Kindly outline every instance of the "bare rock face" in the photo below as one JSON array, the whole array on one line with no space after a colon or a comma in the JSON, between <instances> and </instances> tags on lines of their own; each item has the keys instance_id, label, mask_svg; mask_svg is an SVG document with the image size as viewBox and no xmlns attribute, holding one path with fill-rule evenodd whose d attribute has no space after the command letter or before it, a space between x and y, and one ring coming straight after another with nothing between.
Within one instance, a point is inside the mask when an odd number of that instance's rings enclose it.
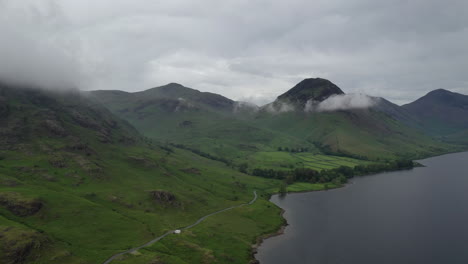
<instances>
[{"instance_id":1,"label":"bare rock face","mask_svg":"<svg viewBox=\"0 0 468 264\"><path fill-rule=\"evenodd\" d=\"M151 198L155 201L161 203L171 203L171 204L176 202L176 198L175 195L170 192L162 190L152 190L154 191L150 191Z\"/></svg>"},{"instance_id":2,"label":"bare rock face","mask_svg":"<svg viewBox=\"0 0 468 264\"><path fill-rule=\"evenodd\" d=\"M19 193L15 192L0 192L0 205L8 210L14 214L21 217L30 216L35 214L43 207L43 203L39 199L35 198L29 198L25 197Z\"/></svg>"},{"instance_id":3,"label":"bare rock face","mask_svg":"<svg viewBox=\"0 0 468 264\"><path fill-rule=\"evenodd\" d=\"M44 120L43 124L45 128L53 134L59 136L66 136L67 134L65 130L61 124L56 120L50 119L46 119L48 120Z\"/></svg>"}]
</instances>

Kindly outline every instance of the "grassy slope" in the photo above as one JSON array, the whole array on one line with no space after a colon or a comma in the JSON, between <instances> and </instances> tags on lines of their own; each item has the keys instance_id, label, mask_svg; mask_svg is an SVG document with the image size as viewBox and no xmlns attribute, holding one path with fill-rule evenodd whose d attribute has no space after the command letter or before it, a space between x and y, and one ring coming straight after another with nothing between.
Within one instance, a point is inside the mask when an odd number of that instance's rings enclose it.
<instances>
[{"instance_id":1,"label":"grassy slope","mask_svg":"<svg viewBox=\"0 0 468 264\"><path fill-rule=\"evenodd\" d=\"M1 250L0 254L16 253L11 256L2 255L6 264L24 261L28 263L98 263L115 253L144 243L165 231L190 224L200 217L216 210L252 200L252 190L275 189L279 182L250 176L235 171L221 163L203 158L185 150L175 149L171 152L156 146L148 146L141 141L131 128L115 120L100 109L88 107L87 103L54 100L42 94L6 94L2 90L2 95L8 99L8 111L0 116L2 138L0 156L0 200L9 202L0 204L0 244L17 245L7 252ZM12 204L19 208L27 207L33 201L41 201L42 209L27 215L19 215L6 204ZM150 195L150 190L163 190L171 192L177 199L173 202L155 201ZM252 226L252 237L263 233L265 226L271 229L276 227L259 221ZM106 123L115 126L115 121L119 124L108 132ZM277 208L272 206L269 213L277 216ZM28 259L21 259L24 254Z\"/></svg>"},{"instance_id":2,"label":"grassy slope","mask_svg":"<svg viewBox=\"0 0 468 264\"><path fill-rule=\"evenodd\" d=\"M122 118L128 121L146 136L161 142L168 142L186 145L193 148L241 163L246 160L246 156L259 151L274 151L280 146L286 146L291 148L306 147L312 152L319 153L314 145L300 138L291 136L285 133L259 126L247 115L237 115L225 110L217 110L193 101L191 105L182 104L175 99L162 97L157 93L153 93L146 99L137 94L124 93L113 91L100 91L94 93L109 109Z\"/></svg>"},{"instance_id":3,"label":"grassy slope","mask_svg":"<svg viewBox=\"0 0 468 264\"><path fill-rule=\"evenodd\" d=\"M67 263L74 263L70 258L90 263L96 263L103 260L112 253L146 242L157 234L161 234L165 231L190 224L203 215L219 209L250 200L254 189L274 188L278 183L241 174L231 170L222 164L193 155L184 151L178 151L168 156L160 150L153 153L146 149L128 148L124 150L112 149L99 157L100 165L106 170L96 178L85 174L78 168L70 169L77 173L70 176L68 168L58 169L49 167L41 157L23 162L21 156L14 153L2 153L9 158L3 159L1 172L4 178L15 180L19 185L12 187L4 186L0 187L0 192L15 192L22 196L39 198L45 205L36 215L28 217L16 216L4 208L0 209L1 215L6 218L25 225L34 230L41 230L61 248L68 251L74 257L66 256ZM178 205L162 205L150 199L148 190L170 190L177 197ZM145 168L140 165L132 165L128 160L129 156L145 157L145 159L157 161L159 169ZM16 167L28 167L33 164L36 171L53 176L55 180L51 182L36 178L36 173L18 173ZM65 258L58 258L54 262L47 256L35 263L64 263ZM190 164L195 164L200 174L185 173L180 169L191 168Z\"/></svg>"},{"instance_id":4,"label":"grassy slope","mask_svg":"<svg viewBox=\"0 0 468 264\"><path fill-rule=\"evenodd\" d=\"M306 139L311 142L318 142L324 145L332 152L364 156L371 159L391 159L404 157L415 158L446 152L454 147L436 141L424 135L381 113L369 111L362 111L357 115L350 112L344 112L340 111L329 113L313 113L309 114L301 113L288 113L278 114L273 117L269 114L265 114L257 119L258 123L271 129L279 130L294 136Z\"/></svg>"}]
</instances>

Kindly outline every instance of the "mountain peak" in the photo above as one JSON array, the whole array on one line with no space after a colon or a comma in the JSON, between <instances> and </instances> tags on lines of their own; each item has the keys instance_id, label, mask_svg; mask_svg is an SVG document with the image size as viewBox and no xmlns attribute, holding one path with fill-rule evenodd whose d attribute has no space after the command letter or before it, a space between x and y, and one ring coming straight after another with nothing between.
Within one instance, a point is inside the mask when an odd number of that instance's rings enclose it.
<instances>
[{"instance_id":1,"label":"mountain peak","mask_svg":"<svg viewBox=\"0 0 468 264\"><path fill-rule=\"evenodd\" d=\"M468 100L468 96L449 91L450 90L441 89L437 89L428 93L424 96L415 101L417 102L426 101L435 102L446 103L444 104L450 103L450 104L454 103L458 103L462 102L462 104L466 104L467 100Z\"/></svg>"},{"instance_id":2,"label":"mountain peak","mask_svg":"<svg viewBox=\"0 0 468 264\"><path fill-rule=\"evenodd\" d=\"M161 86L162 87L184 87L184 88L186 87L181 84L172 82L170 83L169 83L165 85Z\"/></svg>"},{"instance_id":3,"label":"mountain peak","mask_svg":"<svg viewBox=\"0 0 468 264\"><path fill-rule=\"evenodd\" d=\"M442 88L440 88L429 92L427 95L431 95L444 94L454 94L450 91L446 90Z\"/></svg>"},{"instance_id":4,"label":"mountain peak","mask_svg":"<svg viewBox=\"0 0 468 264\"><path fill-rule=\"evenodd\" d=\"M318 101L322 101L333 95L344 94L344 92L337 86L330 81L325 79L319 78L309 78L305 79L297 84L291 89L282 95L278 96L277 101L294 104L299 106L304 107L308 100Z\"/></svg>"}]
</instances>

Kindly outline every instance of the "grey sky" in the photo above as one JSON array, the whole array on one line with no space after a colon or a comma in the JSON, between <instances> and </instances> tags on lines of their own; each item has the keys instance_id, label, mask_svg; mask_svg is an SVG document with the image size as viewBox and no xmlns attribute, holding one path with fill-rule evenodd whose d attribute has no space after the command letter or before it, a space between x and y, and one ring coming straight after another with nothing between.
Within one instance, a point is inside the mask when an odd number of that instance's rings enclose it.
<instances>
[{"instance_id":1,"label":"grey sky","mask_svg":"<svg viewBox=\"0 0 468 264\"><path fill-rule=\"evenodd\" d=\"M204 91L219 93L228 97L264 103L282 93L304 78L321 77L329 79L348 93L362 93L383 97L400 104L413 100L431 90L441 88L468 94L468 0L413 0L409 1L341 0L292 0L284 1L262 0L173 0L169 1L145 0L0 0L0 30L3 35L0 45L0 78L16 78L26 82L39 82L44 85L68 86L74 85L84 89L114 89L137 91L173 82Z\"/></svg>"}]
</instances>

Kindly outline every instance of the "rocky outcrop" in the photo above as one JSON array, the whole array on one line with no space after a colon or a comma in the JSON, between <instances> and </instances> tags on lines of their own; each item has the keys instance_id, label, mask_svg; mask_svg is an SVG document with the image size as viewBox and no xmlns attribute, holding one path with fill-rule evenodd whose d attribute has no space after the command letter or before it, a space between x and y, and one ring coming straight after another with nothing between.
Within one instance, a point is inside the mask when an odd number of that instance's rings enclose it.
<instances>
[{"instance_id":1,"label":"rocky outcrop","mask_svg":"<svg viewBox=\"0 0 468 264\"><path fill-rule=\"evenodd\" d=\"M169 203L171 204L176 202L176 198L175 195L170 192L162 190L152 190L154 191L150 191L150 195L153 200L160 203Z\"/></svg>"},{"instance_id":2,"label":"rocky outcrop","mask_svg":"<svg viewBox=\"0 0 468 264\"><path fill-rule=\"evenodd\" d=\"M0 262L7 264L20 264L25 263L28 258L30 258L34 251L39 249L45 245L48 241L46 237L38 232L33 230L25 229L16 227L6 226L0 226L0 254L1 258Z\"/></svg>"},{"instance_id":3,"label":"rocky outcrop","mask_svg":"<svg viewBox=\"0 0 468 264\"><path fill-rule=\"evenodd\" d=\"M54 135L61 136L65 136L67 135L66 131L60 123L56 120L51 119L48 119L44 120L43 124L46 129Z\"/></svg>"},{"instance_id":4,"label":"rocky outcrop","mask_svg":"<svg viewBox=\"0 0 468 264\"><path fill-rule=\"evenodd\" d=\"M25 197L21 194L16 192L2 192L0 195L0 206L4 207L15 215L23 217L30 216L35 214L43 207L43 203L39 199L35 198L31 198Z\"/></svg>"}]
</instances>

